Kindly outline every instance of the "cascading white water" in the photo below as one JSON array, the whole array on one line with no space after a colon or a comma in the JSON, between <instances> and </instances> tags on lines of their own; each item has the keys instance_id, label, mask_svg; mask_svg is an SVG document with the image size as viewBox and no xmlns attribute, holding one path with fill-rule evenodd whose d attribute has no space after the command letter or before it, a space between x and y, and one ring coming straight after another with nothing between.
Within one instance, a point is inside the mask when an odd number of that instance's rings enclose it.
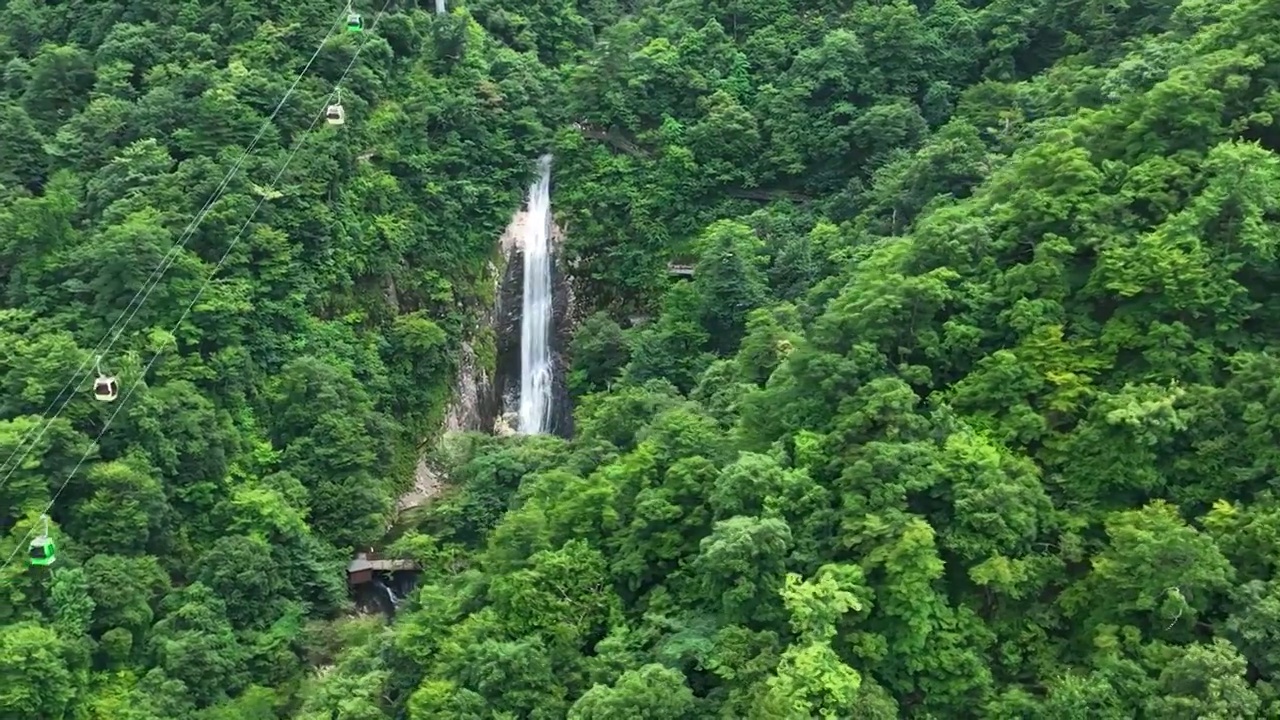
<instances>
[{"instance_id":1,"label":"cascading white water","mask_svg":"<svg viewBox=\"0 0 1280 720\"><path fill-rule=\"evenodd\" d=\"M446 13L446 9L445 0L435 0L435 9L437 15L442 15Z\"/></svg>"},{"instance_id":2,"label":"cascading white water","mask_svg":"<svg viewBox=\"0 0 1280 720\"><path fill-rule=\"evenodd\" d=\"M547 431L552 394L551 326L553 313L553 292L551 266L551 210L550 203L551 155L543 155L538 162L538 177L530 187L526 221L522 233L521 244L523 255L523 298L521 328L521 386L518 417L518 432L525 434L539 434Z\"/></svg>"}]
</instances>

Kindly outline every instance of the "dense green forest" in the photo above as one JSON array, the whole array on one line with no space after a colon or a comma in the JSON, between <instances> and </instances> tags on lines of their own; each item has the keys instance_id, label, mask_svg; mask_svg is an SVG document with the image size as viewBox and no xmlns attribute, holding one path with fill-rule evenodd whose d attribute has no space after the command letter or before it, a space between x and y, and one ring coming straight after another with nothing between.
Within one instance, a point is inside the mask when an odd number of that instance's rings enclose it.
<instances>
[{"instance_id":1,"label":"dense green forest","mask_svg":"<svg viewBox=\"0 0 1280 720\"><path fill-rule=\"evenodd\" d=\"M1280 5L1273 0L636 0L476 1L435 15L435 0L356 2L364 32L346 32L346 8L310 0L260 2L7 0L0 40L0 293L0 720L406 720L1201 719L1280 718L1280 223ZM454 435L435 445L464 341L492 363L493 331L481 322L493 302L496 244L542 152L555 154L553 201L583 320L569 344L575 437ZM353 549L381 543L424 446L447 472L448 487L386 550L424 567L395 619L353 614L343 569ZM47 509L58 561L33 568L25 555ZM92 399L95 356L122 387L113 404ZM340 100L347 124L331 128L322 112ZM669 261L696 265L688 282L667 275Z\"/></svg>"}]
</instances>

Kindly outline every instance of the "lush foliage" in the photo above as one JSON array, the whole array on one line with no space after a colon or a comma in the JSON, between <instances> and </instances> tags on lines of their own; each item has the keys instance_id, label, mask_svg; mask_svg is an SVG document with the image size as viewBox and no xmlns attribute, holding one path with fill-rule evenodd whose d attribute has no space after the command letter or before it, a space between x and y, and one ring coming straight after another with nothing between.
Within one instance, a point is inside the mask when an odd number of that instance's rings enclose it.
<instances>
[{"instance_id":1,"label":"lush foliage","mask_svg":"<svg viewBox=\"0 0 1280 720\"><path fill-rule=\"evenodd\" d=\"M570 442L541 438L457 446L454 493L436 505L430 522L400 544L430 567L414 605L390 630L345 654L334 677L384 687L383 717L436 718L1250 718L1280 713L1274 685L1276 468L1276 251L1279 232L1280 7L1260 0L1230 2L1136 3L1114 16L1100 4L865 3L814 8L668 3L606 25L596 46L566 73L580 129L560 132L556 203L569 231L569 254L600 313L581 325L572 345L579 434ZM691 283L667 279L666 262L697 257ZM637 311L650 320L625 329Z\"/></svg>"},{"instance_id":2,"label":"lush foliage","mask_svg":"<svg viewBox=\"0 0 1280 720\"><path fill-rule=\"evenodd\" d=\"M166 720L193 717L255 719L289 707L310 667L340 642L306 620L340 616L349 605L344 572L350 549L382 538L396 496L410 479L419 441L439 424L450 390L455 349L493 293L488 277L494 245L528 176L528 159L548 142L537 111L556 79L535 57L504 47L466 15L438 17L419 11L366 9L366 34L344 33L345 12L331 3L63 3L10 0L0 46L4 75L0 104L0 263L5 310L0 311L0 456L9 458L0 475L0 612L0 718ZM102 367L120 378L121 400L95 404L85 380L46 431L42 417L65 383L93 366L94 345L123 326ZM49 570L27 567L25 538L56 493L51 528L61 555ZM348 124L310 128L339 81ZM192 233L190 224L232 168L238 170ZM150 273L180 240L162 280L148 292ZM264 125L314 52L314 60L272 122Z\"/></svg>"},{"instance_id":3,"label":"lush foliage","mask_svg":"<svg viewBox=\"0 0 1280 720\"><path fill-rule=\"evenodd\" d=\"M402 8L374 30L342 97L354 120L340 132L302 133L359 40L331 40L222 204L217 205L108 361L128 381L145 385L98 442L108 409L77 398L0 491L10 550L86 451L93 450L53 511L66 562L51 572L9 565L0 574L0 717L366 720L784 718L1254 718L1280 714L1276 490L1280 264L1280 7L1270 0L996 1L517 3L489 0L441 17ZM14 448L232 164L323 34L329 8L157 6L154 14L9 1L24 23L7 31L0 220L5 283L2 446ZM486 262L534 155L550 145L557 156L554 204L568 235L565 258L591 311L569 346L578 419L574 439L458 437L444 447L453 486L392 549L426 568L396 622L320 620L343 612L342 548L377 540L419 440L437 424L468 312L487 303ZM186 325L170 329L260 196L270 197ZM303 147L274 194L268 181L298 138ZM691 282L668 277L669 261L697 262Z\"/></svg>"}]
</instances>

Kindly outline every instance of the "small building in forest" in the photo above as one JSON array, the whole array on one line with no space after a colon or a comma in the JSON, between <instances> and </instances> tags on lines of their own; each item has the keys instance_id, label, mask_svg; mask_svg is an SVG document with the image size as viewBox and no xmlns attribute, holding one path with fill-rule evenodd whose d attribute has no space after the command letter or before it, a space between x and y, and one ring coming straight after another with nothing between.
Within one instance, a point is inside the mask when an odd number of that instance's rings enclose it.
<instances>
[{"instance_id":1,"label":"small building in forest","mask_svg":"<svg viewBox=\"0 0 1280 720\"><path fill-rule=\"evenodd\" d=\"M394 620L397 604L416 587L421 568L415 561L400 559L385 559L378 556L371 547L356 553L355 558L349 563L347 571L349 592L359 607L372 610L380 610L386 614L389 620Z\"/></svg>"},{"instance_id":2,"label":"small building in forest","mask_svg":"<svg viewBox=\"0 0 1280 720\"><path fill-rule=\"evenodd\" d=\"M374 581L376 573L420 572L421 568L418 564L410 560L400 559L382 559L371 549L357 553L354 559L349 563L347 571L349 586L353 587L370 583Z\"/></svg>"}]
</instances>

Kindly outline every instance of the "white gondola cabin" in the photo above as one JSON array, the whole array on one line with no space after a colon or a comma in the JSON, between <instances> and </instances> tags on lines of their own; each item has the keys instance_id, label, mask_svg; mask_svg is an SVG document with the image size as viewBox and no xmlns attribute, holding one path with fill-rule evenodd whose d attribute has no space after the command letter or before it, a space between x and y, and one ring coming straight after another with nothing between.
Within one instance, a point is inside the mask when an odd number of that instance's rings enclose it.
<instances>
[{"instance_id":1,"label":"white gondola cabin","mask_svg":"<svg viewBox=\"0 0 1280 720\"><path fill-rule=\"evenodd\" d=\"M102 361L101 355L95 361L96 378L93 385L93 391L95 399L102 402L111 402L117 399L118 395L119 385L117 377L104 374L101 367Z\"/></svg>"},{"instance_id":2,"label":"white gondola cabin","mask_svg":"<svg viewBox=\"0 0 1280 720\"><path fill-rule=\"evenodd\" d=\"M96 379L94 383L94 396L96 400L103 402L111 402L118 398L118 382L115 377L101 376Z\"/></svg>"}]
</instances>

